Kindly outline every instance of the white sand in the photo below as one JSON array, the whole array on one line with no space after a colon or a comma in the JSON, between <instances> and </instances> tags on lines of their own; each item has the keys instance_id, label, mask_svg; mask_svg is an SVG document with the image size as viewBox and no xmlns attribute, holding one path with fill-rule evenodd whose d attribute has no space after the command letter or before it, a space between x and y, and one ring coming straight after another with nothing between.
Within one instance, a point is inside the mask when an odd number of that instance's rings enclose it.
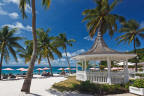
<instances>
[{"instance_id":1,"label":"white sand","mask_svg":"<svg viewBox=\"0 0 144 96\"><path fill-rule=\"evenodd\" d=\"M59 96L57 95L56 95L50 92L49 90L54 83L59 82L67 79L63 77L50 77L48 78L36 78L32 80L31 91L32 94L26 95L25 94L20 92L21 86L22 88L23 80L24 79L18 80L12 80L4 81L0 81L0 96Z\"/></svg>"}]
</instances>

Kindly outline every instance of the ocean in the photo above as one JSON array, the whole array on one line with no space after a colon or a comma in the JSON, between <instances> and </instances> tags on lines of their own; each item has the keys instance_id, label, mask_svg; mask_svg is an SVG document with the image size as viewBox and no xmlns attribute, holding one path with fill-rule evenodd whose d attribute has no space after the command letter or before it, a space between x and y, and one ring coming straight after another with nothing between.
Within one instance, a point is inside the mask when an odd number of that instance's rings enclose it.
<instances>
[{"instance_id":1,"label":"ocean","mask_svg":"<svg viewBox=\"0 0 144 96\"><path fill-rule=\"evenodd\" d=\"M11 68L15 70L9 70L11 71L6 70L2 70L2 74L11 74L9 73L16 74L22 74L27 72L25 71L20 71L15 69L23 68L26 68L27 70L28 66L3 66L2 69L9 68ZM62 70L57 70L60 68L64 68L64 69L68 67L52 67L53 72L54 74L62 72L60 71ZM39 66L35 66L34 69L33 73L36 74L40 73L39 72L39 71L35 69L41 68L45 68L47 66L41 66L43 67ZM71 70L72 72L76 72L76 70ZM48 72L50 72L50 70L45 70ZM68 70L65 70L65 72L68 72ZM41 73L44 71L42 70L40 72ZM70 68L74 68L76 67L72 67Z\"/></svg>"}]
</instances>

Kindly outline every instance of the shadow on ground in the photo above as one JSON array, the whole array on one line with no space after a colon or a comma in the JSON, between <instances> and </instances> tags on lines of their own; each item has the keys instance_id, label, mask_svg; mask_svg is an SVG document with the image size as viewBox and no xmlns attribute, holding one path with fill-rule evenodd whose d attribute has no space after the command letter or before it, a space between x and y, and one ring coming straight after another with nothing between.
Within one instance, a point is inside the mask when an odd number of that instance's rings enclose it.
<instances>
[{"instance_id":1,"label":"shadow on ground","mask_svg":"<svg viewBox=\"0 0 144 96\"><path fill-rule=\"evenodd\" d=\"M94 95L82 94L75 92L60 92L56 90L52 89L48 89L50 90L45 90L49 93L50 93L55 96L92 96Z\"/></svg>"}]
</instances>

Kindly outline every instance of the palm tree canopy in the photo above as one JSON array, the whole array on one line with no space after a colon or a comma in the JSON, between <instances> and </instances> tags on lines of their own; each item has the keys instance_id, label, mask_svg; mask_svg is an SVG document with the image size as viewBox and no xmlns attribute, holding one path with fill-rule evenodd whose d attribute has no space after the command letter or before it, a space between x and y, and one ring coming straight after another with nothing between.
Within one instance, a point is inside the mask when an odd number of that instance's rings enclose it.
<instances>
[{"instance_id":1,"label":"palm tree canopy","mask_svg":"<svg viewBox=\"0 0 144 96\"><path fill-rule=\"evenodd\" d=\"M88 9L83 12L84 17L85 16L83 20L83 21L87 21L87 28L89 32L90 37L92 38L95 34L98 30L99 31L103 34L107 32L108 31L110 36L112 36L117 29L117 25L116 22L118 21L122 22L121 23L125 21L125 19L123 17L116 14L113 14L111 13L112 11L118 3L121 0L114 0L110 5L108 1L110 0L95 0L96 4L97 4L96 8L92 9Z\"/></svg>"},{"instance_id":2,"label":"palm tree canopy","mask_svg":"<svg viewBox=\"0 0 144 96\"><path fill-rule=\"evenodd\" d=\"M23 50L18 50L19 54L20 57L25 59L25 63L27 63L31 60L32 52L33 52L32 45L33 45L32 42L33 44L32 40L26 40L25 42L26 48Z\"/></svg>"},{"instance_id":3,"label":"palm tree canopy","mask_svg":"<svg viewBox=\"0 0 144 96\"><path fill-rule=\"evenodd\" d=\"M31 0L20 0L19 4L19 8L22 14L23 18L26 18L27 16L25 11L27 7L28 6L32 5L31 4ZM42 4L45 9L49 8L50 4L50 1L52 0L41 0L42 2ZM27 4L28 4L28 5L27 5Z\"/></svg>"},{"instance_id":4,"label":"palm tree canopy","mask_svg":"<svg viewBox=\"0 0 144 96\"><path fill-rule=\"evenodd\" d=\"M56 42L53 42L57 45L55 46L63 47L61 48L66 49L67 45L72 46L72 43L76 41L77 40L72 39L68 40L65 33L61 34L58 35L60 36L57 36L56 40L57 38Z\"/></svg>"},{"instance_id":5,"label":"palm tree canopy","mask_svg":"<svg viewBox=\"0 0 144 96\"><path fill-rule=\"evenodd\" d=\"M129 20L129 21L124 23L122 27L119 31L120 32L124 34L120 36L115 40L119 40L119 43L123 42L127 43L128 41L128 44L132 43L133 40L135 40L135 43L137 47L141 47L139 46L141 45L139 37L142 39L144 39L144 28L140 28L140 25L137 21L133 20Z\"/></svg>"},{"instance_id":6,"label":"palm tree canopy","mask_svg":"<svg viewBox=\"0 0 144 96\"><path fill-rule=\"evenodd\" d=\"M56 54L60 59L62 56L62 55L60 51L59 51L57 46L56 46L54 42L56 42L56 41L55 37L52 37L48 35L48 34L50 30L51 29L47 29L46 32L44 29L41 28L37 29L38 39L38 53L39 57L38 61L40 64L41 58L49 58L53 60L54 58L54 54Z\"/></svg>"},{"instance_id":7,"label":"palm tree canopy","mask_svg":"<svg viewBox=\"0 0 144 96\"><path fill-rule=\"evenodd\" d=\"M15 36L16 30L17 32L16 28L12 29L8 29L10 28L8 26L4 26L0 31L0 44L1 50L3 46L4 50L4 57L6 64L8 62L9 58L9 54L10 52L16 61L17 61L16 51L19 50L17 49L23 50L23 48L18 42L18 41L23 39L24 38Z\"/></svg>"}]
</instances>

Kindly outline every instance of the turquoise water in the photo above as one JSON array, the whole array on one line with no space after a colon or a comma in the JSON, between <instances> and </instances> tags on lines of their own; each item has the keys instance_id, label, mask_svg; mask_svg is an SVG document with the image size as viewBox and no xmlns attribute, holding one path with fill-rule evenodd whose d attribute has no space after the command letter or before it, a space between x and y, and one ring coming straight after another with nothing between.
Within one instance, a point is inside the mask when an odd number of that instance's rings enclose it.
<instances>
[{"instance_id":1,"label":"turquoise water","mask_svg":"<svg viewBox=\"0 0 144 96\"><path fill-rule=\"evenodd\" d=\"M11 74L9 73L16 74L22 74L27 72L22 72L18 70L15 69L21 68L26 68L26 69L29 67L25 66L5 66L1 68L3 69L7 68L11 68L15 70L10 71L4 70L2 70L2 74ZM52 67L53 73L60 73L61 71L57 69L62 68L68 68L66 67ZM35 67L34 68L34 72L32 73L37 74L39 73L39 71L35 69L40 68L44 68L46 67L41 67L37 66ZM45 70L48 72L50 72L50 70ZM75 72L75 70L72 70L72 72ZM43 71L40 71L41 74ZM70 68L74 68L76 67L72 67ZM67 69L66 72L68 72Z\"/></svg>"}]
</instances>

